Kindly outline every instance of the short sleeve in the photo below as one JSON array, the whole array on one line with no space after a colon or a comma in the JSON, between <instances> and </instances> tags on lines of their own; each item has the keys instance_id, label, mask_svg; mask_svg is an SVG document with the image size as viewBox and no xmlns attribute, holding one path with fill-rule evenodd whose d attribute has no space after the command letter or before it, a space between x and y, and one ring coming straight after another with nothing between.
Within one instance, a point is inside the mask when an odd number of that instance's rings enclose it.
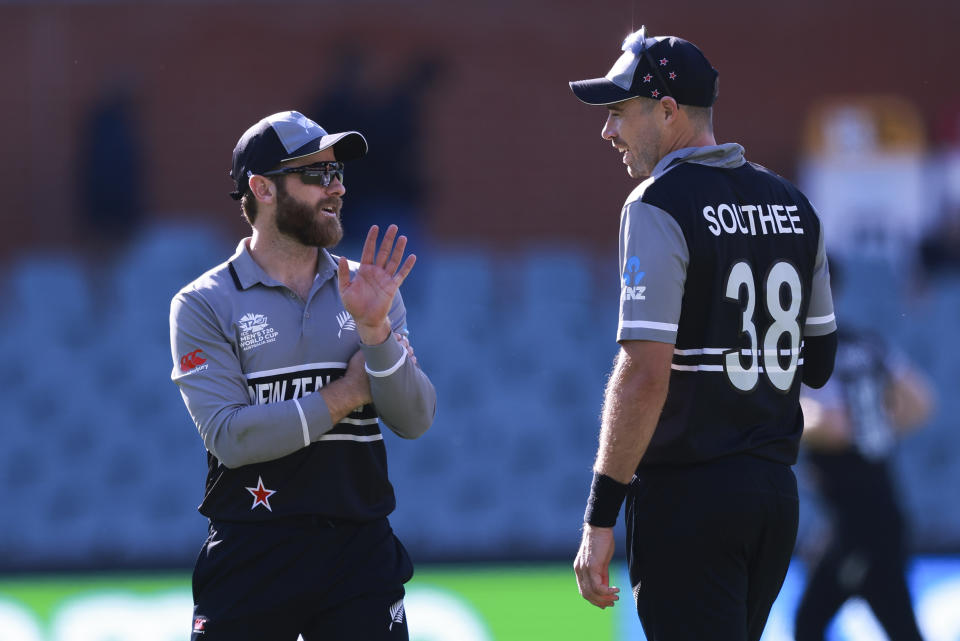
<instances>
[{"instance_id":1,"label":"short sleeve","mask_svg":"<svg viewBox=\"0 0 960 641\"><path fill-rule=\"evenodd\" d=\"M823 233L821 228L817 254L815 261L810 302L804 328L804 335L809 336L824 336L837 330L830 281L829 268L824 245Z\"/></svg>"},{"instance_id":2,"label":"short sleeve","mask_svg":"<svg viewBox=\"0 0 960 641\"><path fill-rule=\"evenodd\" d=\"M674 344L677 335L689 256L687 244L680 226L672 216L660 208L638 201L626 204L621 217L620 250L620 308L617 340L649 340Z\"/></svg>"}]
</instances>

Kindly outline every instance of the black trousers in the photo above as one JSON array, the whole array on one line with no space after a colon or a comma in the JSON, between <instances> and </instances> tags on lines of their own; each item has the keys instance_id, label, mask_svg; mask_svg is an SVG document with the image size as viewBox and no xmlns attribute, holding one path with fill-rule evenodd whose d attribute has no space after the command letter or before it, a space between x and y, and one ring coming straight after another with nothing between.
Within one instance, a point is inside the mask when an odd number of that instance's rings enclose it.
<instances>
[{"instance_id":1,"label":"black trousers","mask_svg":"<svg viewBox=\"0 0 960 641\"><path fill-rule=\"evenodd\" d=\"M406 641L408 637L406 618L403 608L404 584L414 572L408 555L385 519L363 524L345 524L309 517L280 519L258 523L211 522L209 536L199 556L193 575L194 614L191 641L296 641L299 634L307 641L353 641L360 639L375 641Z\"/></svg>"},{"instance_id":2,"label":"black trousers","mask_svg":"<svg viewBox=\"0 0 960 641\"><path fill-rule=\"evenodd\" d=\"M875 529L860 535L852 533L864 528L857 526L839 532L811 570L795 619L795 637L797 641L823 641L829 624L842 605L852 596L860 596L865 599L890 639L898 641L922 641L906 580L906 558L899 536L888 536L881 524Z\"/></svg>"},{"instance_id":3,"label":"black trousers","mask_svg":"<svg viewBox=\"0 0 960 641\"><path fill-rule=\"evenodd\" d=\"M798 501L796 479L790 466L746 455L739 455L701 464L685 466L653 466L641 469L631 484L626 508L627 558L638 614L649 641L709 640L755 641L760 638L772 605L781 589L795 544L798 522Z\"/></svg>"}]
</instances>

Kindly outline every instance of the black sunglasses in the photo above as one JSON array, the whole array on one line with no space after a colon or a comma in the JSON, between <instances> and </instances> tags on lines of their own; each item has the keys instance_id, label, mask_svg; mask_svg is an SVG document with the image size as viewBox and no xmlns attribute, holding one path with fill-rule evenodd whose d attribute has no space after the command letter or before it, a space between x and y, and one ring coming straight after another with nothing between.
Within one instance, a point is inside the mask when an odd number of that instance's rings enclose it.
<instances>
[{"instance_id":1,"label":"black sunglasses","mask_svg":"<svg viewBox=\"0 0 960 641\"><path fill-rule=\"evenodd\" d=\"M664 89L667 95L676 100L669 88L656 63L648 51L646 30L645 25L631 36L629 44L625 43L626 45L635 56L642 56L646 60L657 80Z\"/></svg>"},{"instance_id":2,"label":"black sunglasses","mask_svg":"<svg viewBox=\"0 0 960 641\"><path fill-rule=\"evenodd\" d=\"M344 178L344 163L340 161L322 161L308 165L299 167L290 167L264 172L259 175L268 176L273 176L289 174L299 174L301 179L305 184L329 187L335 177L342 185Z\"/></svg>"}]
</instances>

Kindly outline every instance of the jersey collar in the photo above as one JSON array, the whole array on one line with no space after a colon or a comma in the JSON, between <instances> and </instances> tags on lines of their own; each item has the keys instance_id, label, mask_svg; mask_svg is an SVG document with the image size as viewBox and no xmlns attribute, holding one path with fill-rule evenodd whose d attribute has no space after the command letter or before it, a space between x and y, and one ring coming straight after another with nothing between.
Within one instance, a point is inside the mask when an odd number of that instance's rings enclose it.
<instances>
[{"instance_id":1,"label":"jersey collar","mask_svg":"<svg viewBox=\"0 0 960 641\"><path fill-rule=\"evenodd\" d=\"M259 283L269 286L282 286L283 284L270 277L253 259L248 247L249 237L241 240L234 254L229 261L237 278L238 283L243 290L247 289ZM322 283L334 276L337 268L336 263L326 249L320 249L317 272L319 282Z\"/></svg>"},{"instance_id":2,"label":"jersey collar","mask_svg":"<svg viewBox=\"0 0 960 641\"><path fill-rule=\"evenodd\" d=\"M626 204L641 198L647 189L658 179L671 169L685 163L693 163L722 168L735 168L745 164L744 148L736 143L726 143L726 144L707 146L682 148L669 153L658 162L650 176L642 181L628 196Z\"/></svg>"},{"instance_id":3,"label":"jersey collar","mask_svg":"<svg viewBox=\"0 0 960 641\"><path fill-rule=\"evenodd\" d=\"M674 167L687 162L722 168L733 168L738 167L745 163L744 149L740 144L734 143L724 143L726 144L698 147L693 147L678 149L668 154L658 162L653 171L651 177L655 179L662 175Z\"/></svg>"}]
</instances>

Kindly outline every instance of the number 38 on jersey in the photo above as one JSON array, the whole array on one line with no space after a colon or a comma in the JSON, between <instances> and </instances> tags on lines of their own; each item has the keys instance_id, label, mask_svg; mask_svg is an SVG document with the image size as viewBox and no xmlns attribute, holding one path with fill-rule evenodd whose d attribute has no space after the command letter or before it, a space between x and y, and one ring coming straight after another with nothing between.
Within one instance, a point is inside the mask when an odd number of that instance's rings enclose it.
<instances>
[{"instance_id":1,"label":"number 38 on jersey","mask_svg":"<svg viewBox=\"0 0 960 641\"><path fill-rule=\"evenodd\" d=\"M725 300L738 304L741 310L740 329L741 345L724 353L724 372L731 384L740 391L749 392L756 389L762 372L773 387L784 393L791 389L798 369L802 336L799 316L802 308L802 284L797 270L790 262L780 261L772 265L758 291L753 268L747 261L739 261L732 266L727 276L725 286Z\"/></svg>"}]
</instances>

